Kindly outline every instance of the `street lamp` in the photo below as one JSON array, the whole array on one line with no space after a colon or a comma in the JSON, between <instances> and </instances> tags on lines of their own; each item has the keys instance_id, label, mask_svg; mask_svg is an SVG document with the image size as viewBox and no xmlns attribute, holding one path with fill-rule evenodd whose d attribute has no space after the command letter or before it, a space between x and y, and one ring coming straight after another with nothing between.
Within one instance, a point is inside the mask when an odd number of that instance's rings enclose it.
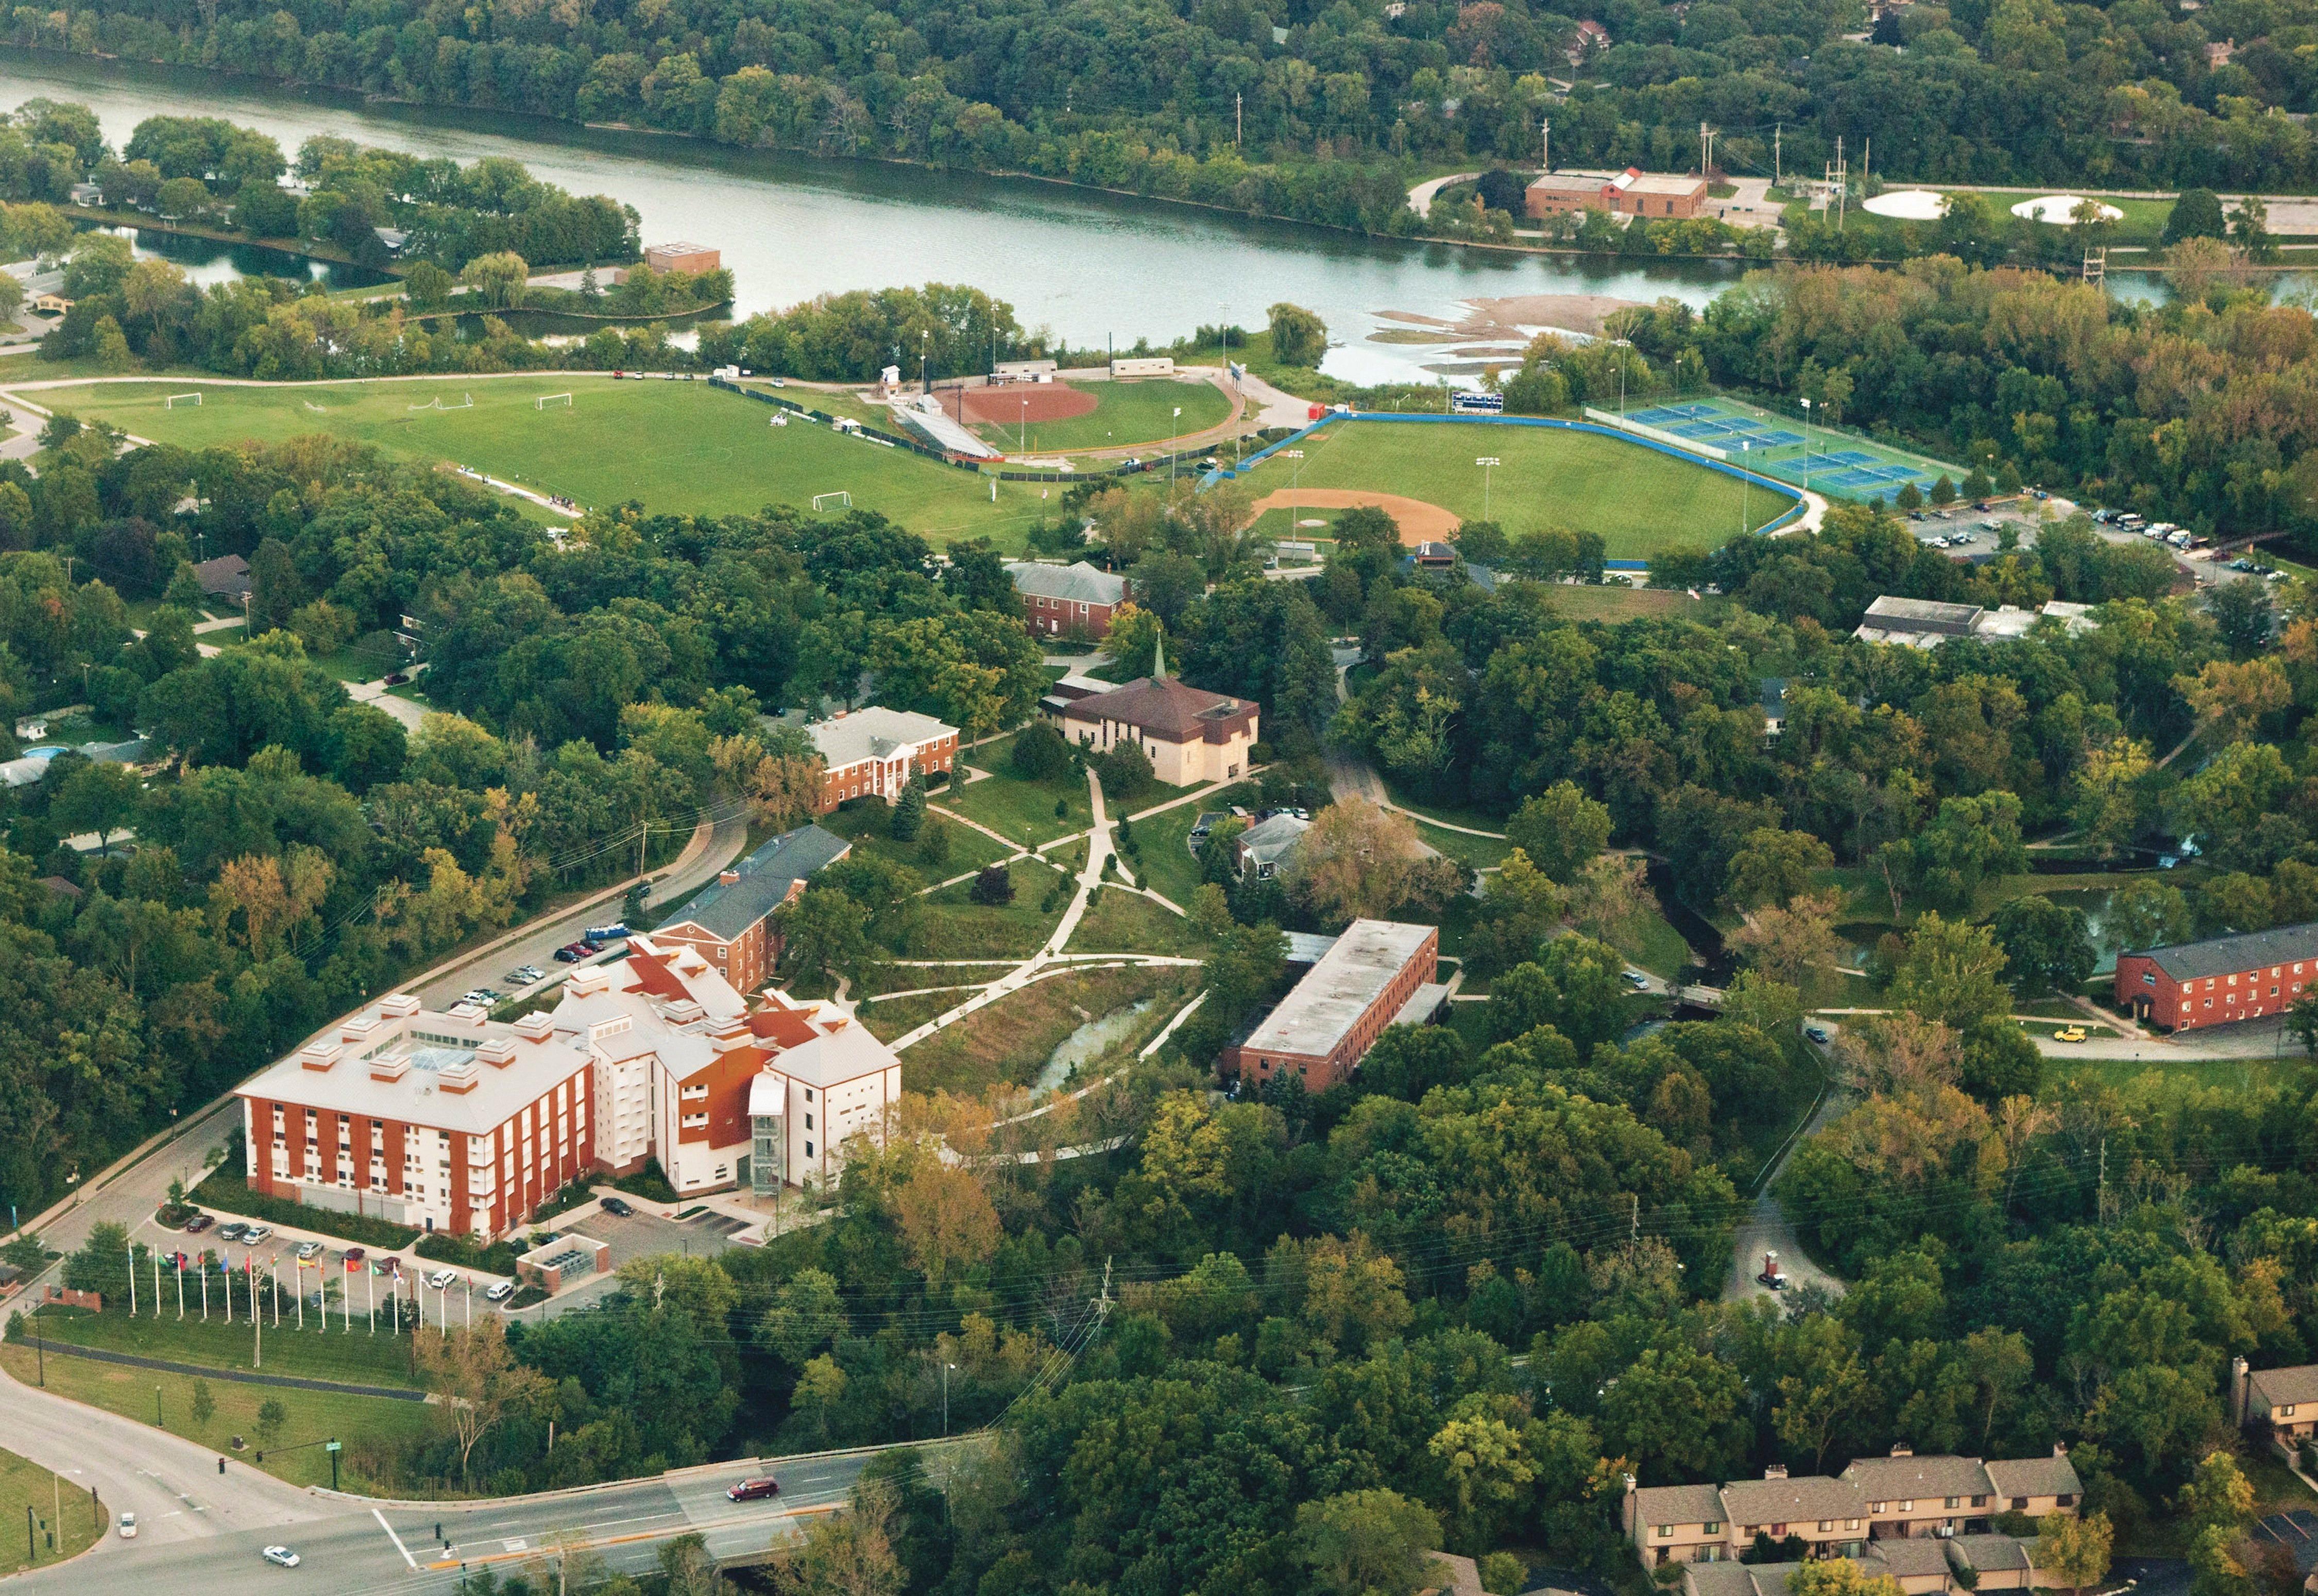
<instances>
[{"instance_id":1,"label":"street lamp","mask_svg":"<svg viewBox=\"0 0 2318 1596\"><path fill-rule=\"evenodd\" d=\"M1485 520L1489 519L1490 487L1491 474L1494 468L1501 464L1501 458L1494 456L1476 457L1476 465L1483 469L1485 477Z\"/></svg>"},{"instance_id":2,"label":"street lamp","mask_svg":"<svg viewBox=\"0 0 2318 1596\"><path fill-rule=\"evenodd\" d=\"M76 1208L80 1200L77 1189L77 1184L80 1178L79 1173L76 1168L67 1174L67 1186L72 1194L72 1205Z\"/></svg>"},{"instance_id":3,"label":"street lamp","mask_svg":"<svg viewBox=\"0 0 2318 1596\"><path fill-rule=\"evenodd\" d=\"M1283 457L1297 463L1293 468L1291 477L1291 507L1300 482L1300 463L1305 457L1305 451L1298 449L1283 450Z\"/></svg>"}]
</instances>

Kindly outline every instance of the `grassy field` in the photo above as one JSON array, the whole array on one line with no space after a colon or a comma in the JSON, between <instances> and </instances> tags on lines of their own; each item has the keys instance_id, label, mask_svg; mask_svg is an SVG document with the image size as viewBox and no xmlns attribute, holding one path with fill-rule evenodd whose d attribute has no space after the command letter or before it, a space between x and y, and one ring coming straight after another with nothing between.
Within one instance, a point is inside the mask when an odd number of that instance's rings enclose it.
<instances>
[{"instance_id":1,"label":"grassy field","mask_svg":"<svg viewBox=\"0 0 2318 1596\"><path fill-rule=\"evenodd\" d=\"M124 1313L40 1312L34 1322L46 1340L226 1369L253 1370L256 1339L246 1318L246 1302L229 1327L223 1321L221 1295L212 1289L212 1319L202 1321L193 1296L188 1295L188 1319L175 1318L174 1282L164 1278L164 1317L149 1317L150 1302L139 1301L148 1314L132 1320ZM305 1330L298 1330L294 1303L284 1302L279 1326L269 1314L263 1339L263 1370L268 1373L377 1386L416 1386L409 1370L409 1341L382 1326L374 1335L368 1330L363 1290L358 1286L354 1296L355 1330L346 1331L339 1298L333 1293L329 1330L320 1330L320 1313L308 1307Z\"/></svg>"},{"instance_id":2,"label":"grassy field","mask_svg":"<svg viewBox=\"0 0 2318 1596\"><path fill-rule=\"evenodd\" d=\"M1346 422L1307 437L1301 464L1275 454L1241 480L1258 496L1290 487L1372 491L1422 500L1470 520L1487 516L1515 536L1550 527L1599 533L1610 558L1643 558L1668 549L1712 549L1742 527L1742 484L1735 479L1628 442L1588 433L1487 424ZM1790 501L1759 487L1746 495L1747 518L1758 527L1786 512ZM1484 473L1472 463L1482 455L1496 458L1485 499Z\"/></svg>"},{"instance_id":3,"label":"grassy field","mask_svg":"<svg viewBox=\"0 0 2318 1596\"><path fill-rule=\"evenodd\" d=\"M11 1526L12 1534L0 1537L0 1577L64 1561L90 1547L106 1530L106 1519L113 1510L92 1502L85 1487L10 1452L0 1450L0 1521ZM36 1540L31 1556L13 1535L13 1527L25 1523L28 1506L41 1524L56 1530L56 1545L51 1548L45 1534Z\"/></svg>"},{"instance_id":4,"label":"grassy field","mask_svg":"<svg viewBox=\"0 0 2318 1596\"><path fill-rule=\"evenodd\" d=\"M337 1437L344 1443L341 1484L347 1490L375 1492L386 1483L371 1474L364 1462L382 1449L428 1434L437 1420L433 1410L418 1402L219 1381L206 1382L215 1411L205 1425L193 1420L194 1377L61 1356L46 1358L47 1390L148 1424L155 1420L157 1392L164 1428L226 1456L231 1437L240 1435L254 1444L238 1456L294 1485L329 1485L329 1458L321 1446L297 1447L299 1443ZM271 1450L262 1466L256 1462L258 1409L270 1399L281 1402L288 1417L278 1436L283 1450ZM25 1384L35 1381L36 1350L27 1344L0 1346L0 1366Z\"/></svg>"},{"instance_id":5,"label":"grassy field","mask_svg":"<svg viewBox=\"0 0 2318 1596\"><path fill-rule=\"evenodd\" d=\"M1070 773L1047 781L1031 781L1014 774L1010 757L1013 738L1008 737L974 749L966 762L988 774L986 778L953 785L935 800L943 807L988 827L1029 846L1085 829L1092 823L1085 777ZM1059 799L1065 812L1058 817L1055 809Z\"/></svg>"},{"instance_id":6,"label":"grassy field","mask_svg":"<svg viewBox=\"0 0 2318 1596\"><path fill-rule=\"evenodd\" d=\"M1097 409L1080 417L1028 426L1028 449L1035 455L1159 444L1220 424L1231 417L1231 402L1209 383L1163 379L1087 383L1083 390L1097 398ZM1021 429L1002 423L977 424L977 432L1011 452L1020 448ZM1180 407L1180 419L1171 413Z\"/></svg>"},{"instance_id":7,"label":"grassy field","mask_svg":"<svg viewBox=\"0 0 2318 1596\"><path fill-rule=\"evenodd\" d=\"M1116 883L1107 883L1095 892L1068 945L1072 952L1131 952L1200 957L1208 951L1208 941L1184 917L1172 914L1140 894Z\"/></svg>"},{"instance_id":8,"label":"grassy field","mask_svg":"<svg viewBox=\"0 0 2318 1596\"><path fill-rule=\"evenodd\" d=\"M985 534L1009 551L1020 548L1021 530L1040 515L1037 484L1001 483L993 503L987 479L795 419L776 429L770 408L698 383L615 381L551 374L268 387L205 386L203 405L164 409L163 398L197 386L183 379L43 391L38 401L88 420L107 419L138 436L196 448L326 431L366 442L401 457L456 463L596 508L639 499L653 512L743 514L777 502L809 507L815 493L849 491L856 508L878 510L935 539ZM574 402L536 410L535 398L569 392ZM470 394L473 408L414 409L438 398L456 407Z\"/></svg>"},{"instance_id":9,"label":"grassy field","mask_svg":"<svg viewBox=\"0 0 2318 1596\"><path fill-rule=\"evenodd\" d=\"M960 882L924 897L924 958L954 959L1011 955L1020 959L1036 951L1052 932L1068 900L1068 883L1052 911L1043 906L1050 889L1061 879L1061 872L1033 860L1018 860L1009 868L1015 896L1008 906L985 906L971 902L972 882Z\"/></svg>"},{"instance_id":10,"label":"grassy field","mask_svg":"<svg viewBox=\"0 0 2318 1596\"><path fill-rule=\"evenodd\" d=\"M921 855L919 842L899 843L889 835L890 812L885 806L857 801L817 818L820 825L853 843L857 855L883 858L917 871L930 884L982 867L1002 856L1002 845L973 828L940 816L927 816L941 825L948 840L948 851L941 863L930 862ZM934 801L940 802L943 795L936 792Z\"/></svg>"}]
</instances>

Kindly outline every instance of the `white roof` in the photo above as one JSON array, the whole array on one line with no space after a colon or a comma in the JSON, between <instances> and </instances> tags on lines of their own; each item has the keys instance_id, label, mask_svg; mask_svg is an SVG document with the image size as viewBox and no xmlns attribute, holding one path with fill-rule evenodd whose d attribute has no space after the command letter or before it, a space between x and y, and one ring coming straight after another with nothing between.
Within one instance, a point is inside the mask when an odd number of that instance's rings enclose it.
<instances>
[{"instance_id":1,"label":"white roof","mask_svg":"<svg viewBox=\"0 0 2318 1596\"><path fill-rule=\"evenodd\" d=\"M1245 1052L1276 1052L1325 1058L1330 1053L1435 933L1432 926L1363 919L1353 922L1243 1045Z\"/></svg>"},{"instance_id":2,"label":"white roof","mask_svg":"<svg viewBox=\"0 0 2318 1596\"><path fill-rule=\"evenodd\" d=\"M807 727L807 732L829 768L833 770L874 759L886 758L904 749L957 735L956 729L930 716L873 705Z\"/></svg>"},{"instance_id":3,"label":"white roof","mask_svg":"<svg viewBox=\"0 0 2318 1596\"><path fill-rule=\"evenodd\" d=\"M1920 188L1890 192L1869 197L1863 202L1863 209L1873 214L1903 220L1920 221L1938 221L1945 215L1947 194Z\"/></svg>"},{"instance_id":4,"label":"white roof","mask_svg":"<svg viewBox=\"0 0 2318 1596\"><path fill-rule=\"evenodd\" d=\"M393 995L346 1021L327 1036L292 1053L238 1088L238 1096L468 1132L490 1132L571 1077L588 1068L589 1057L538 1016L513 1025L489 1021L481 1008L463 1004L447 1012L425 1010L409 995Z\"/></svg>"}]
</instances>

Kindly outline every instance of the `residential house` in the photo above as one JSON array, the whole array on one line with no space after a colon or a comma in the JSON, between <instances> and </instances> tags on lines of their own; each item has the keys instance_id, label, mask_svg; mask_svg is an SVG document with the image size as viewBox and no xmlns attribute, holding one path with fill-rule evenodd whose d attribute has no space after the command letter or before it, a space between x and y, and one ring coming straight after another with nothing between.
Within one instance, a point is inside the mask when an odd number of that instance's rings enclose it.
<instances>
[{"instance_id":1,"label":"residential house","mask_svg":"<svg viewBox=\"0 0 2318 1596\"><path fill-rule=\"evenodd\" d=\"M1235 857L1237 873L1244 879L1271 879L1282 872L1311 825L1310 820L1283 810L1249 827L1234 839Z\"/></svg>"},{"instance_id":2,"label":"residential house","mask_svg":"<svg viewBox=\"0 0 2318 1596\"><path fill-rule=\"evenodd\" d=\"M200 562L193 569L202 591L208 596L224 599L237 604L241 603L251 591L252 585L249 563L238 554L228 554Z\"/></svg>"},{"instance_id":3,"label":"residential house","mask_svg":"<svg viewBox=\"0 0 2318 1596\"><path fill-rule=\"evenodd\" d=\"M2318 1431L2318 1365L2302 1365L2253 1372L2243 1357L2233 1359L2232 1368L2232 1417L2240 1428L2260 1430L2278 1452L2290 1457Z\"/></svg>"}]
</instances>

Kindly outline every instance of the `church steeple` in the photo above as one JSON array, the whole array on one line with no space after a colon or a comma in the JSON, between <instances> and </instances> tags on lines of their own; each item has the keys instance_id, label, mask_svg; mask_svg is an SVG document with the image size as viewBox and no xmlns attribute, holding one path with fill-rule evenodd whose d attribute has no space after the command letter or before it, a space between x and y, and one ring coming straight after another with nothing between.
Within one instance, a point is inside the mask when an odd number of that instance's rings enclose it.
<instances>
[{"instance_id":1,"label":"church steeple","mask_svg":"<svg viewBox=\"0 0 2318 1596\"><path fill-rule=\"evenodd\" d=\"M1154 665L1152 674L1154 681L1163 681L1166 675L1163 655L1163 630L1155 632Z\"/></svg>"}]
</instances>

